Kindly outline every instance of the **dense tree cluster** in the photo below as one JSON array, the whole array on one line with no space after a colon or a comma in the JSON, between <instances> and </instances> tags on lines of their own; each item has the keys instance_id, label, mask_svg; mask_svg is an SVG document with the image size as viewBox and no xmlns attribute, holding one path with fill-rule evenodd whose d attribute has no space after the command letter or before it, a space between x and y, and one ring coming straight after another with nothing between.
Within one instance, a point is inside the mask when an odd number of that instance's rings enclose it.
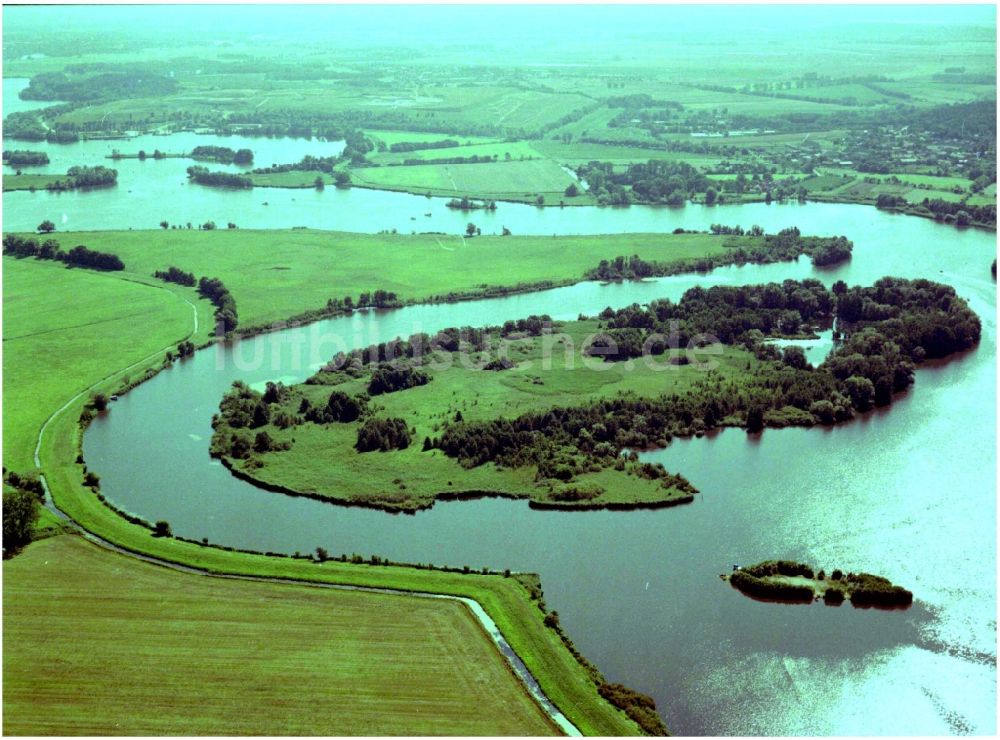
<instances>
[{"instance_id":1,"label":"dense tree cluster","mask_svg":"<svg viewBox=\"0 0 1000 740\"><path fill-rule=\"evenodd\" d=\"M388 418L369 417L359 426L357 434L356 448L359 452L384 451L407 448L410 443L410 432L405 420L396 417Z\"/></svg>"},{"instance_id":2,"label":"dense tree cluster","mask_svg":"<svg viewBox=\"0 0 1000 740\"><path fill-rule=\"evenodd\" d=\"M423 371L410 367L401 367L390 364L383 364L375 369L368 385L368 392L372 396L395 392L423 385L430 381L430 376Z\"/></svg>"},{"instance_id":3,"label":"dense tree cluster","mask_svg":"<svg viewBox=\"0 0 1000 740\"><path fill-rule=\"evenodd\" d=\"M457 199L453 198L446 203L446 207L453 209L462 211L479 210L495 211L497 207L495 201L489 199L478 201L470 199L467 195Z\"/></svg>"},{"instance_id":4,"label":"dense tree cluster","mask_svg":"<svg viewBox=\"0 0 1000 740\"><path fill-rule=\"evenodd\" d=\"M245 148L234 150L228 147L205 145L195 146L190 155L194 159L213 161L224 164L236 164L245 165L252 164L254 158L252 150Z\"/></svg>"},{"instance_id":5,"label":"dense tree cluster","mask_svg":"<svg viewBox=\"0 0 1000 740\"><path fill-rule=\"evenodd\" d=\"M758 576L747 570L736 570L730 577L730 584L742 592L754 597L764 599L777 599L785 601L804 602L812 602L815 596L814 589L810 586L797 584L774 580L766 576Z\"/></svg>"},{"instance_id":6,"label":"dense tree cluster","mask_svg":"<svg viewBox=\"0 0 1000 740\"><path fill-rule=\"evenodd\" d=\"M730 577L731 585L743 592L755 597L796 601L812 602L815 593L813 587L782 581L780 577L802 577L822 581L826 580L823 570L816 574L811 566L793 561L767 561L735 571ZM852 573L844 574L837 568L831 574L824 592L824 601L829 604L843 603L846 594L850 594L852 605L857 607L876 606L906 606L912 603L913 593L904 588L894 585L886 578L866 573Z\"/></svg>"},{"instance_id":7,"label":"dense tree cluster","mask_svg":"<svg viewBox=\"0 0 1000 740\"><path fill-rule=\"evenodd\" d=\"M48 239L41 243L31 237L24 237L14 234L5 234L3 238L3 253L17 257L34 257L41 259L62 261L68 265L106 271L119 271L124 269L124 264L117 255L90 249L80 244L67 252L62 251L58 242L53 239Z\"/></svg>"},{"instance_id":8,"label":"dense tree cluster","mask_svg":"<svg viewBox=\"0 0 1000 740\"><path fill-rule=\"evenodd\" d=\"M49 164L49 158L46 152L42 152L26 150L4 150L2 154L3 162L8 165L14 167L29 166L40 166Z\"/></svg>"},{"instance_id":9,"label":"dense tree cluster","mask_svg":"<svg viewBox=\"0 0 1000 740\"><path fill-rule=\"evenodd\" d=\"M37 114L27 111L10 113L3 120L4 128L3 135L5 139L28 141L41 141L46 140L48 130L42 123Z\"/></svg>"},{"instance_id":10,"label":"dense tree cluster","mask_svg":"<svg viewBox=\"0 0 1000 740\"><path fill-rule=\"evenodd\" d=\"M596 197L601 204L626 205L632 202L674 205L682 205L695 193L706 191L710 184L708 178L699 170L684 162L651 160L645 164L633 164L626 167L624 171L616 170L614 163L593 161L576 169L578 177L586 182L590 193Z\"/></svg>"},{"instance_id":11,"label":"dense tree cluster","mask_svg":"<svg viewBox=\"0 0 1000 740\"><path fill-rule=\"evenodd\" d=\"M3 535L3 557L9 557L31 542L34 526L39 514L39 506L42 496L34 490L11 481L9 472L5 477L2 495Z\"/></svg>"},{"instance_id":12,"label":"dense tree cluster","mask_svg":"<svg viewBox=\"0 0 1000 740\"><path fill-rule=\"evenodd\" d=\"M46 185L46 190L55 191L73 190L79 188L88 188L111 187L117 185L117 170L98 165L93 167L83 166L75 166L67 170L67 180L57 180Z\"/></svg>"},{"instance_id":13,"label":"dense tree cluster","mask_svg":"<svg viewBox=\"0 0 1000 740\"><path fill-rule=\"evenodd\" d=\"M231 457L235 459L249 459L256 453L286 450L291 447L291 442L280 442L272 438L268 432L260 428L270 424L283 428L291 425L282 419L288 415L280 407L280 402L284 400L288 391L280 384L268 383L266 392L262 394L253 390L243 382L237 380L220 404L220 412L213 417L212 424L214 430L209 454L215 457Z\"/></svg>"},{"instance_id":14,"label":"dense tree cluster","mask_svg":"<svg viewBox=\"0 0 1000 740\"><path fill-rule=\"evenodd\" d=\"M310 155L305 155L298 163L278 164L252 170L252 174L275 174L293 171L318 172L332 173L335 165L342 160L340 156L317 157Z\"/></svg>"},{"instance_id":15,"label":"dense tree cluster","mask_svg":"<svg viewBox=\"0 0 1000 740\"><path fill-rule=\"evenodd\" d=\"M852 605L856 607L877 606L907 606L912 603L913 595L911 591L902 587L894 585L890 580L883 577L865 573L850 573L843 577L851 594Z\"/></svg>"},{"instance_id":16,"label":"dense tree cluster","mask_svg":"<svg viewBox=\"0 0 1000 740\"><path fill-rule=\"evenodd\" d=\"M966 203L948 201L940 199L925 199L920 204L932 214L935 220L954 224L958 226L968 226L975 223L992 226L996 225L996 204L982 205L973 205Z\"/></svg>"},{"instance_id":17,"label":"dense tree cluster","mask_svg":"<svg viewBox=\"0 0 1000 740\"><path fill-rule=\"evenodd\" d=\"M459 147L459 142L452 139L445 139L434 141L419 141L415 142L409 141L403 141L394 143L389 146L389 151L396 153L402 153L423 150L427 150Z\"/></svg>"},{"instance_id":18,"label":"dense tree cluster","mask_svg":"<svg viewBox=\"0 0 1000 740\"><path fill-rule=\"evenodd\" d=\"M88 102L100 100L151 97L160 97L171 94L177 90L177 81L165 76L136 70L104 73L87 76L69 75L62 72L48 72L40 73L31 78L29 86L20 92L20 97L25 100Z\"/></svg>"},{"instance_id":19,"label":"dense tree cluster","mask_svg":"<svg viewBox=\"0 0 1000 740\"><path fill-rule=\"evenodd\" d=\"M355 349L347 353L339 353L315 376L307 381L316 384L322 384L324 374L350 368L360 369L367 365L404 361L411 361L418 365L429 353L436 351L453 352L461 351L480 352L490 349L498 337L508 337L513 335L538 336L554 327L549 315L533 315L523 319L506 321L503 326L471 327L448 327L432 335L425 333L415 333L405 340L399 337L390 341Z\"/></svg>"},{"instance_id":20,"label":"dense tree cluster","mask_svg":"<svg viewBox=\"0 0 1000 740\"><path fill-rule=\"evenodd\" d=\"M432 158L428 159L412 158L403 159L402 166L425 165L452 165L475 164L485 164L497 161L498 155L483 155L476 155Z\"/></svg>"},{"instance_id":21,"label":"dense tree cluster","mask_svg":"<svg viewBox=\"0 0 1000 740\"><path fill-rule=\"evenodd\" d=\"M241 174L224 172L213 172L202 166L192 166L187 168L188 178L194 182L204 185L211 186L244 189L253 188L253 181L249 176Z\"/></svg>"},{"instance_id":22,"label":"dense tree cluster","mask_svg":"<svg viewBox=\"0 0 1000 740\"><path fill-rule=\"evenodd\" d=\"M616 463L624 450L666 445L672 436L685 436L723 425L742 425L755 432L766 426L830 424L851 419L856 412L892 402L892 395L912 384L914 362L968 348L979 339L979 319L949 287L922 280L913 281L885 278L870 288L828 290L816 279L760 286L693 288L675 305L669 299L600 314L605 323L604 360L615 361L643 354L643 345L651 355L685 343L699 334L710 334L729 344L742 344L755 352L760 362L736 378L726 379L709 371L686 392L649 399L626 394L581 406L526 413L516 418L449 424L435 445L470 468L490 461L507 466L540 465L547 459L561 460L573 470L565 455L582 455L601 467ZM805 324L826 323L844 311L837 303L847 295L847 305L861 305L861 319L837 324L847 337L818 368L809 367L801 353L790 349L784 353L762 340L765 335L799 333Z\"/></svg>"},{"instance_id":23,"label":"dense tree cluster","mask_svg":"<svg viewBox=\"0 0 1000 740\"><path fill-rule=\"evenodd\" d=\"M802 237L796 227L788 228L774 235L765 235L760 227L755 226L747 233L758 241L746 240L728 243L726 252L701 258L663 262L645 260L636 255L631 257L619 256L611 260L602 260L597 267L585 273L585 279L606 281L640 279L648 277L671 275L690 270L706 271L722 265L751 263L762 264L793 260L804 254L810 255L814 263L827 265L850 257L854 244L844 237ZM713 233L742 236L745 232L739 227L724 227L712 224Z\"/></svg>"},{"instance_id":24,"label":"dense tree cluster","mask_svg":"<svg viewBox=\"0 0 1000 740\"><path fill-rule=\"evenodd\" d=\"M171 282L192 288L196 283L196 279L193 273L186 272L174 266L170 266L167 271L155 271L153 274L154 277L167 282Z\"/></svg>"},{"instance_id":25,"label":"dense tree cluster","mask_svg":"<svg viewBox=\"0 0 1000 740\"><path fill-rule=\"evenodd\" d=\"M199 280L198 287L199 294L208 299L216 306L215 318L217 323L217 332L226 333L233 331L238 325L238 314L235 300L220 279L203 277Z\"/></svg>"},{"instance_id":26,"label":"dense tree cluster","mask_svg":"<svg viewBox=\"0 0 1000 740\"><path fill-rule=\"evenodd\" d=\"M367 399L353 397L339 390L335 390L330 394L326 406L318 407L310 405L307 399L303 399L301 410L304 410L304 420L319 424L338 423L349 423L355 421L363 414L367 407Z\"/></svg>"}]
</instances>

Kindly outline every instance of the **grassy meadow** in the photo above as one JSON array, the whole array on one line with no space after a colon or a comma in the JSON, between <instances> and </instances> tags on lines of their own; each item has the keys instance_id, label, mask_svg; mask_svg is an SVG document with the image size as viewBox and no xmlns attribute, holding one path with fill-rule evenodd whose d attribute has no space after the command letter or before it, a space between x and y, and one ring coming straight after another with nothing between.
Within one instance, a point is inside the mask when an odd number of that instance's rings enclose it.
<instances>
[{"instance_id":1,"label":"grassy meadow","mask_svg":"<svg viewBox=\"0 0 1000 740\"><path fill-rule=\"evenodd\" d=\"M411 428L411 443L408 449L358 454L354 448L359 422L322 425L308 423L283 430L270 426L265 428L276 441L294 441L290 450L260 455L264 467L256 468L238 459L229 462L255 480L332 500L403 509L429 507L439 495L489 493L554 503L548 481L535 482L536 467L509 468L486 464L468 470L439 450L421 451L423 438L437 436L458 413L466 421L513 418L528 412L543 412L552 407L581 405L627 392L650 397L688 391L706 372L692 364L666 366L666 357L655 358L655 365L642 362L606 363L582 355L587 339L600 331L598 320L562 323L548 336L510 340L506 356L517 366L504 371L482 370L472 364L486 364L495 352L467 356L467 363L455 355L441 354L444 367L424 366L432 380L425 385L373 397L371 404L378 409L378 416L403 418ZM587 506L646 505L689 499L688 492L663 488L660 483L609 469L576 476L571 485L600 486L605 492L587 501ZM315 407L324 407L332 389L355 396L366 391L369 375L334 385L299 385L288 403L290 413L295 413L303 396ZM718 354L702 355L700 359L717 363L716 372L728 378L745 371L754 358L745 351L717 346Z\"/></svg>"},{"instance_id":2,"label":"grassy meadow","mask_svg":"<svg viewBox=\"0 0 1000 740\"><path fill-rule=\"evenodd\" d=\"M54 410L108 374L151 356L157 366L162 359L161 350L188 337L193 328L192 308L183 298L199 305L200 328L206 331L212 326L207 302L196 300L196 293L152 280L123 278L81 269L67 269L63 264L3 257L3 462L7 467L23 472L33 468L33 455L40 427ZM136 367L136 376L144 368Z\"/></svg>"},{"instance_id":3,"label":"grassy meadow","mask_svg":"<svg viewBox=\"0 0 1000 740\"><path fill-rule=\"evenodd\" d=\"M23 190L42 190L53 183L66 180L65 175L51 174L41 174L30 173L26 174L4 174L2 178L3 192Z\"/></svg>"},{"instance_id":4,"label":"grassy meadow","mask_svg":"<svg viewBox=\"0 0 1000 740\"><path fill-rule=\"evenodd\" d=\"M550 735L559 733L516 678L471 613L456 602L278 584L215 579L178 573L98 548L76 536L59 536L37 542L3 566L4 726L6 734L53 735Z\"/></svg>"},{"instance_id":5,"label":"grassy meadow","mask_svg":"<svg viewBox=\"0 0 1000 740\"><path fill-rule=\"evenodd\" d=\"M640 234L553 237L545 236L473 237L425 235L358 234L294 229L275 231L259 230L78 232L52 235L66 250L82 242L92 249L113 252L123 259L127 273L144 277L173 265L199 276L219 277L235 297L242 325L266 324L325 306L328 299L381 289L396 292L403 301L420 301L452 293L477 293L488 287L577 282L603 259L636 254L647 260L674 261L722 253L726 237L697 234L668 235Z\"/></svg>"},{"instance_id":6,"label":"grassy meadow","mask_svg":"<svg viewBox=\"0 0 1000 740\"><path fill-rule=\"evenodd\" d=\"M553 161L546 159L501 161L486 163L444 165L440 164L410 165L370 168L355 168L351 170L352 184L360 186L442 196L486 198L500 200L533 202L541 194L549 204L565 201L569 205L580 203L590 204L592 200L586 195L570 198L565 195L566 188L577 180ZM456 150L445 149L436 151L449 153Z\"/></svg>"}]
</instances>

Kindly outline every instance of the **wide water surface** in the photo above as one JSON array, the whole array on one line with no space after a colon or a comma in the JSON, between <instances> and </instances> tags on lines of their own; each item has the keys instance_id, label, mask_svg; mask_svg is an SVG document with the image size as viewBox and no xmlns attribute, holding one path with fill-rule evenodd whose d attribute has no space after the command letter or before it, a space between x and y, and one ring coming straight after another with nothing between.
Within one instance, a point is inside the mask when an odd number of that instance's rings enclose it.
<instances>
[{"instance_id":1,"label":"wide water surface","mask_svg":"<svg viewBox=\"0 0 1000 740\"><path fill-rule=\"evenodd\" d=\"M775 229L795 223L807 234L847 234L856 244L850 264L818 272L805 259L792 264L722 268L708 274L615 285L590 283L501 299L363 313L202 351L124 396L85 435L85 458L102 477L102 491L115 504L153 521L166 518L178 535L262 550L376 553L397 560L539 571L548 600L577 644L609 677L653 695L673 731L682 734L929 734L995 732L995 421L996 302L989 267L995 253L995 235L886 214L871 208L812 204L678 209L526 209L521 234L546 218L559 233L670 230L674 225L700 229L713 220ZM410 517L265 492L236 479L208 456L211 417L231 381L302 380L337 349L452 325L492 324L533 313L549 313L558 319L667 296L677 298L691 285L748 283L809 276L867 284L887 274L953 283L984 320L981 346L940 366L918 370L915 388L887 409L835 429L767 431L756 438L734 429L646 454L688 477L701 491L694 504L657 511L569 513L531 510L526 502L494 499L444 503ZM743 597L717 578L732 565L775 557L798 558L824 566L881 573L913 589L918 602L905 612L761 603ZM367 232L394 216L376 208L363 214ZM321 218L322 200L308 212Z\"/></svg>"}]
</instances>

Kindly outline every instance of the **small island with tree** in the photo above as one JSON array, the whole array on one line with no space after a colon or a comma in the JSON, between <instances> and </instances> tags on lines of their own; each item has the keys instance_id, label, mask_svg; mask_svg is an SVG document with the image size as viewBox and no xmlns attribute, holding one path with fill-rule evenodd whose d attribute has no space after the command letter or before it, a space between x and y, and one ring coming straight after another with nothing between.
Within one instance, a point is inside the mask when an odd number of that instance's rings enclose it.
<instances>
[{"instance_id":1,"label":"small island with tree","mask_svg":"<svg viewBox=\"0 0 1000 740\"><path fill-rule=\"evenodd\" d=\"M828 605L839 605L848 599L854 607L909 607L913 602L913 593L883 577L867 573L844 573L838 568L827 574L821 569L817 571L810 565L788 560L770 560L748 567L735 566L731 575L722 574L721 578L746 595L754 598L792 603L810 603L822 599Z\"/></svg>"}]
</instances>

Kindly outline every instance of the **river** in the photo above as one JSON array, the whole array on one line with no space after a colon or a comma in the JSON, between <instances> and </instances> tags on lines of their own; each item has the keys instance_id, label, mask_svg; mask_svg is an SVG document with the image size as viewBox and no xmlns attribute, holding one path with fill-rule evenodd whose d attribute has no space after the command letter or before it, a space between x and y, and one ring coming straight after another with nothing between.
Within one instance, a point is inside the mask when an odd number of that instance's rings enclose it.
<instances>
[{"instance_id":1,"label":"river","mask_svg":"<svg viewBox=\"0 0 1000 740\"><path fill-rule=\"evenodd\" d=\"M488 234L508 225L516 234L666 232L678 227L703 229L712 223L760 225L771 231L797 224L805 234L845 234L856 243L850 264L817 271L804 259L792 264L723 268L707 274L614 285L590 283L501 299L363 313L202 351L124 396L84 435L85 456L110 501L149 520L167 519L176 534L259 550L378 554L399 560L539 571L547 599L580 649L612 679L653 695L673 732L683 734L991 734L996 731L995 505L996 293L988 268L995 254L995 235L849 205L807 204L666 208L540 208L501 203L495 213L460 214L445 208L444 200L358 189L225 191L186 184L183 172L190 160L120 161L117 189L66 193L5 193L4 228L31 229L43 218L55 219L62 229L155 228L159 220L236 222L242 227L273 228L301 225L359 231L462 231L471 218ZM264 492L234 478L207 454L211 417L231 381L302 380L333 353L333 338L352 346L456 324L490 324L536 312L560 319L664 296L677 298L691 285L749 283L807 276L865 284L888 274L939 280L954 285L984 320L981 346L947 363L918 370L915 387L886 409L834 429L767 431L757 439L734 429L645 454L689 478L702 491L691 505L656 511L571 513L533 510L523 501L492 499L444 503L409 517ZM881 573L914 590L917 604L906 612L766 604L746 599L716 577L732 565L774 557L796 558L824 566ZM257 164L290 161L336 143L185 135L126 141L22 146L49 151L55 167L99 163L110 148L176 151L201 143L253 148Z\"/></svg>"},{"instance_id":2,"label":"river","mask_svg":"<svg viewBox=\"0 0 1000 740\"><path fill-rule=\"evenodd\" d=\"M989 274L995 237L861 207L814 205L728 208L732 221L774 226L796 223L808 234L847 233L856 243L853 261L839 269L816 271L807 263L722 268L710 274L604 286L593 283L493 300L353 315L201 352L123 397L85 436L85 458L102 477L102 490L115 504L151 520L167 519L179 535L263 550L380 554L398 560L539 571L548 601L580 648L611 678L653 695L674 732L689 734L879 734L992 733L995 727L995 285ZM735 429L646 454L688 477L702 492L691 506L655 511L569 513L531 510L525 502L491 499L446 503L409 517L269 493L235 479L207 454L211 417L231 381L301 380L332 354L334 336L350 346L455 324L483 324L545 311L560 319L661 296L677 297L690 285L747 283L808 276L866 284L886 274L929 277L954 284L983 319L983 340L977 349L945 364L918 370L915 388L890 407L836 429L767 431L756 440ZM882 573L914 590L918 603L906 613L767 604L746 599L717 580L730 565L786 556L833 567Z\"/></svg>"}]
</instances>

